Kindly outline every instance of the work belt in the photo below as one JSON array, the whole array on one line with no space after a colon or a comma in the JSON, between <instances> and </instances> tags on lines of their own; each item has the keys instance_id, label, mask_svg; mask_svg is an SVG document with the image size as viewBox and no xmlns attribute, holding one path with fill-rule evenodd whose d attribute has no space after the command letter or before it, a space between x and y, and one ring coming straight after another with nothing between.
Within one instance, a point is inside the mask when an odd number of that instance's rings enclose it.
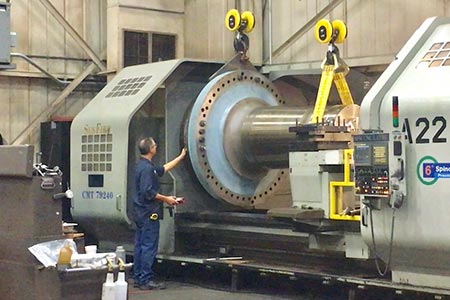
<instances>
[{"instance_id":1,"label":"work belt","mask_svg":"<svg viewBox=\"0 0 450 300\"><path fill-rule=\"evenodd\" d=\"M157 213L152 213L149 217L149 219L154 221L158 220L159 217Z\"/></svg>"}]
</instances>

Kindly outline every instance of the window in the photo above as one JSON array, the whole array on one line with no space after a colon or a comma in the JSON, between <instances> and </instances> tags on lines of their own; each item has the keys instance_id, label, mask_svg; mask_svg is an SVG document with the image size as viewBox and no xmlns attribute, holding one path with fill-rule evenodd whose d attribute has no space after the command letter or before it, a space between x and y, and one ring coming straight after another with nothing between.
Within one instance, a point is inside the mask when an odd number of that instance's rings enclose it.
<instances>
[{"instance_id":1,"label":"window","mask_svg":"<svg viewBox=\"0 0 450 300\"><path fill-rule=\"evenodd\" d=\"M152 62L156 62L161 61L173 59L175 58L175 36L171 35L156 34L152 34Z\"/></svg>"},{"instance_id":2,"label":"window","mask_svg":"<svg viewBox=\"0 0 450 300\"><path fill-rule=\"evenodd\" d=\"M124 34L124 67L141 64L148 63L148 33L141 32L137 32L125 31Z\"/></svg>"},{"instance_id":3,"label":"window","mask_svg":"<svg viewBox=\"0 0 450 300\"><path fill-rule=\"evenodd\" d=\"M142 32L124 31L124 59L123 61L124 67L152 62L167 60L175 58L175 41L176 37L172 35L159 34Z\"/></svg>"}]
</instances>

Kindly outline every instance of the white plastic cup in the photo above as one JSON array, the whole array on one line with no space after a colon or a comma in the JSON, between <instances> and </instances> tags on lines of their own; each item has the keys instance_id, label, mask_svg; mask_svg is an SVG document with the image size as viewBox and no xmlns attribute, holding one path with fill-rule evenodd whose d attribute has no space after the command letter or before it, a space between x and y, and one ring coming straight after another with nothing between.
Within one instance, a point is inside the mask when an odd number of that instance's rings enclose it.
<instances>
[{"instance_id":1,"label":"white plastic cup","mask_svg":"<svg viewBox=\"0 0 450 300\"><path fill-rule=\"evenodd\" d=\"M118 264L119 264L119 259L122 259L123 263L126 263L126 252L123 246L117 246L116 248L115 255L116 253L115 263Z\"/></svg>"},{"instance_id":2,"label":"white plastic cup","mask_svg":"<svg viewBox=\"0 0 450 300\"><path fill-rule=\"evenodd\" d=\"M97 246L95 245L87 245L89 246L85 246L85 250L86 254L91 255L96 254L97 252Z\"/></svg>"}]
</instances>

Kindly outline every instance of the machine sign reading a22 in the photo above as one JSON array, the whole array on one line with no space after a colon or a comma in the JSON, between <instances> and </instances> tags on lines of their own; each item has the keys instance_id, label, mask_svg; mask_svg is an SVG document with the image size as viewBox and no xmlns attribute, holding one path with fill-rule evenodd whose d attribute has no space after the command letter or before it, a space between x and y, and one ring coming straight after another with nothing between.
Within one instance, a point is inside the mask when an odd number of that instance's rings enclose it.
<instances>
[{"instance_id":1,"label":"machine sign reading a22","mask_svg":"<svg viewBox=\"0 0 450 300\"><path fill-rule=\"evenodd\" d=\"M435 116L431 122L432 127L438 127L435 132L431 141L431 143L447 143L447 138L440 137L446 128L447 124L445 117L441 116ZM416 120L415 125L417 128L421 127L422 129L415 139L415 144L421 144L430 143L430 139L426 137L429 129L430 129L430 122L428 118L424 117L420 117ZM402 132L406 133L407 138L410 144L414 142L412 137L411 130L408 118L405 118L402 130Z\"/></svg>"}]
</instances>

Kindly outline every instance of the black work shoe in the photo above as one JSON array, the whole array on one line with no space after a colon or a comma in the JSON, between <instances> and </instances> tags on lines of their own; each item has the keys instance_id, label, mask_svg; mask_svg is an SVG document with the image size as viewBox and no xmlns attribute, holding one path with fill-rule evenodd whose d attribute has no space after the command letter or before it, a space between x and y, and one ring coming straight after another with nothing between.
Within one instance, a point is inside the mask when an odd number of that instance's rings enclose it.
<instances>
[{"instance_id":1,"label":"black work shoe","mask_svg":"<svg viewBox=\"0 0 450 300\"><path fill-rule=\"evenodd\" d=\"M157 283L153 281L149 281L148 283L139 286L139 289L144 290L153 290L160 289L158 290L166 289L166 285L163 283Z\"/></svg>"}]
</instances>

